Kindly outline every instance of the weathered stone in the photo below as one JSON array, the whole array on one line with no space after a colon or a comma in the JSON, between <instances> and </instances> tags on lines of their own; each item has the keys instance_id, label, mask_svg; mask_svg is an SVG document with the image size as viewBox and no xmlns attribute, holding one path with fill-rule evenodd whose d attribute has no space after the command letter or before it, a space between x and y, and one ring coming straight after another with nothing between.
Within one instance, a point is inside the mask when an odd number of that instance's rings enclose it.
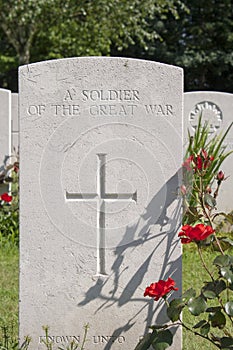
<instances>
[{"instance_id":1,"label":"weathered stone","mask_svg":"<svg viewBox=\"0 0 233 350\"><path fill-rule=\"evenodd\" d=\"M96 58L92 57L57 60L28 65L20 68L20 132L21 192L20 325L21 341L27 333L33 338L32 349L42 349L44 336L42 325L50 325L50 335L56 349L64 343L74 338L78 340L82 338L84 324L89 323L87 349L133 349L150 324L166 322L166 313L161 303L143 297L145 287L155 281L172 277L181 289L181 247L176 235L180 222L180 204L176 194L179 184L179 169L182 162L182 69L175 67L148 61L118 58ZM180 331L176 331L173 349L181 349Z\"/></svg>"},{"instance_id":2,"label":"weathered stone","mask_svg":"<svg viewBox=\"0 0 233 350\"><path fill-rule=\"evenodd\" d=\"M0 178L2 182L2 178L6 172L6 167L9 162L9 157L11 154L11 92L8 90L4 89L0 89L0 107L1 105L0 112ZM2 184L1 182L0 187L0 194L5 193L3 192L8 192L8 184Z\"/></svg>"},{"instance_id":3,"label":"weathered stone","mask_svg":"<svg viewBox=\"0 0 233 350\"><path fill-rule=\"evenodd\" d=\"M16 93L12 93L11 96L11 100L12 118L12 142L11 140L12 146L12 151L14 152L18 152L19 148L19 122L18 103L18 94Z\"/></svg>"}]
</instances>

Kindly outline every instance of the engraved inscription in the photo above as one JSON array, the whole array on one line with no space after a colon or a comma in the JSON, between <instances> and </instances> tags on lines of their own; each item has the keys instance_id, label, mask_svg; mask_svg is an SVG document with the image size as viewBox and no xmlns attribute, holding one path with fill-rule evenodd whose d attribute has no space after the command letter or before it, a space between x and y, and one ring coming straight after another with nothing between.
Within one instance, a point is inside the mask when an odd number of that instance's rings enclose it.
<instances>
[{"instance_id":1,"label":"engraved inscription","mask_svg":"<svg viewBox=\"0 0 233 350\"><path fill-rule=\"evenodd\" d=\"M91 115L94 116L108 116L106 115L113 116L121 116L134 115L134 112L137 107L137 105L92 105L89 110Z\"/></svg>"},{"instance_id":2,"label":"engraved inscription","mask_svg":"<svg viewBox=\"0 0 233 350\"><path fill-rule=\"evenodd\" d=\"M152 114L158 116L167 116L165 117L173 116L173 106L169 104L164 105L160 104L155 104L151 105L151 104L149 105L145 105L145 110L147 114Z\"/></svg>"},{"instance_id":3,"label":"engraved inscription","mask_svg":"<svg viewBox=\"0 0 233 350\"><path fill-rule=\"evenodd\" d=\"M196 104L193 110L190 112L189 117L189 121L191 125L194 130L197 128L200 115L202 116L202 121L204 122L208 122L210 128L209 133L214 133L220 128L222 123L223 117L221 109L217 105L212 102L207 101L203 101L201 102Z\"/></svg>"},{"instance_id":4,"label":"engraved inscription","mask_svg":"<svg viewBox=\"0 0 233 350\"><path fill-rule=\"evenodd\" d=\"M28 115L32 116L37 115L41 116L42 114L45 110L45 105L43 104L39 104L41 105L30 105L27 110Z\"/></svg>"},{"instance_id":5,"label":"engraved inscription","mask_svg":"<svg viewBox=\"0 0 233 350\"><path fill-rule=\"evenodd\" d=\"M70 193L66 191L65 196L66 201L95 201L97 204L97 269L96 276L107 276L105 269L105 207L106 203L117 200L126 201L137 201L137 192L132 194L128 193L106 193L105 187L106 179L106 154L97 154L98 163L97 180L97 193Z\"/></svg>"},{"instance_id":6,"label":"engraved inscription","mask_svg":"<svg viewBox=\"0 0 233 350\"><path fill-rule=\"evenodd\" d=\"M139 91L137 90L82 90L82 100L85 101L91 100L92 101L114 101L118 102L139 101Z\"/></svg>"},{"instance_id":7,"label":"engraved inscription","mask_svg":"<svg viewBox=\"0 0 233 350\"><path fill-rule=\"evenodd\" d=\"M71 344L69 343L79 344L81 339L79 338L82 338L78 335L74 336L68 335L48 335L47 340L52 343L55 344ZM126 340L127 339L123 336L117 336L99 335L96 335L92 336L92 343L95 344L99 344L114 343L123 344ZM43 345L46 340L46 337L44 336L39 336L38 343Z\"/></svg>"},{"instance_id":8,"label":"engraved inscription","mask_svg":"<svg viewBox=\"0 0 233 350\"><path fill-rule=\"evenodd\" d=\"M27 109L27 114L31 116L42 116L46 109L54 116L70 117L71 116L80 116L82 112L87 113L92 117L99 117L103 116L108 117L132 117L138 108L142 107L147 115L159 116L164 117L169 117L174 115L173 106L169 104L147 104L143 105L139 104L140 100L140 94L138 90L131 89L113 90L115 89L103 90L102 89L86 90L86 89L79 91L74 88L70 88L64 92L62 103L53 104L46 106L44 104L36 105L30 105Z\"/></svg>"},{"instance_id":9,"label":"engraved inscription","mask_svg":"<svg viewBox=\"0 0 233 350\"><path fill-rule=\"evenodd\" d=\"M97 335L99 336L93 336L93 342L94 344L107 343L111 343L118 342L116 343L120 344L124 343L126 339L125 338L124 336L105 336L101 335L103 336Z\"/></svg>"},{"instance_id":10,"label":"engraved inscription","mask_svg":"<svg viewBox=\"0 0 233 350\"><path fill-rule=\"evenodd\" d=\"M51 105L54 109L53 108L53 113L56 117L58 115L67 116L71 116L80 115L80 106L78 105L66 105L64 104L60 105L56 104L58 105Z\"/></svg>"},{"instance_id":11,"label":"engraved inscription","mask_svg":"<svg viewBox=\"0 0 233 350\"><path fill-rule=\"evenodd\" d=\"M80 341L80 336L62 335L48 335L47 341L58 344L70 343L72 342L79 343ZM44 343L45 340L46 342L46 336L39 336L39 344Z\"/></svg>"}]
</instances>

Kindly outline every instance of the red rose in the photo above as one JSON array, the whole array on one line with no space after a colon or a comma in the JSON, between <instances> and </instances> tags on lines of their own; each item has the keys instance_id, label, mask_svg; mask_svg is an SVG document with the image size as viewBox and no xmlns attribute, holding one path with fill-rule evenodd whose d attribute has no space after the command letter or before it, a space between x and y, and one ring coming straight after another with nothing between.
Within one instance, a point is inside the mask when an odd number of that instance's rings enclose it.
<instances>
[{"instance_id":1,"label":"red rose","mask_svg":"<svg viewBox=\"0 0 233 350\"><path fill-rule=\"evenodd\" d=\"M169 277L167 281L161 280L155 283L153 283L148 287L145 289L144 296L149 296L153 298L157 301L159 298L164 296L173 290L178 290L178 288L175 288L175 281L171 278Z\"/></svg>"},{"instance_id":2,"label":"red rose","mask_svg":"<svg viewBox=\"0 0 233 350\"><path fill-rule=\"evenodd\" d=\"M192 242L194 242L204 240L209 236L215 232L212 228L213 227L206 225L202 224L198 224L194 227L193 227L189 225L185 225L180 229L183 231L179 232L178 236L181 237L181 243L186 244Z\"/></svg>"},{"instance_id":3,"label":"red rose","mask_svg":"<svg viewBox=\"0 0 233 350\"><path fill-rule=\"evenodd\" d=\"M12 196L10 196L6 193L3 193L1 196L1 200L2 200L8 203L11 202L12 198Z\"/></svg>"}]
</instances>

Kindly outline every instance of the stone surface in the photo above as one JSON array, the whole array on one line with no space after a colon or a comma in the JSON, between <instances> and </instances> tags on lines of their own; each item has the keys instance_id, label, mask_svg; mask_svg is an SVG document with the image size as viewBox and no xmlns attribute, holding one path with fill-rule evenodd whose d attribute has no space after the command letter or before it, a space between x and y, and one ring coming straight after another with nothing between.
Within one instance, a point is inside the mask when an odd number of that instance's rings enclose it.
<instances>
[{"instance_id":1,"label":"stone surface","mask_svg":"<svg viewBox=\"0 0 233 350\"><path fill-rule=\"evenodd\" d=\"M180 180L178 171L182 162L182 69L149 61L118 58L97 58L93 57L57 60L28 65L20 68L20 141L21 236L20 281L20 340L28 334L34 339L30 349L42 349L44 336L42 325L50 325L49 333L56 349L71 339L81 340L84 324L89 324L87 349L133 349L150 324L165 322L166 318L162 304L142 297L146 286L160 279L174 278L181 290L181 247L177 237L177 230L180 224L180 202L176 195ZM172 349L181 349L180 331L177 331Z\"/></svg>"},{"instance_id":2,"label":"stone surface","mask_svg":"<svg viewBox=\"0 0 233 350\"><path fill-rule=\"evenodd\" d=\"M11 129L12 137L12 142L11 140L12 145L12 149L13 153L14 151L18 152L19 148L19 122L18 103L18 94L16 93L12 93L11 96L11 100L12 118L12 131Z\"/></svg>"},{"instance_id":3,"label":"stone surface","mask_svg":"<svg viewBox=\"0 0 233 350\"><path fill-rule=\"evenodd\" d=\"M198 118L201 112L202 114L203 121L208 121L210 124L210 137L218 133L226 131L226 130L233 120L232 114L233 106L233 94L217 92L199 91L195 92L189 92L184 94L184 135L185 145L187 145L188 135L187 130L189 129L191 133L193 133L197 125ZM224 162L221 168L228 179L221 184L217 204L218 211L224 211L229 212L233 210L233 153ZM227 144L227 150L233 150L233 127L232 127L226 138L224 143Z\"/></svg>"},{"instance_id":4,"label":"stone surface","mask_svg":"<svg viewBox=\"0 0 233 350\"><path fill-rule=\"evenodd\" d=\"M11 154L11 92L8 90L4 89L0 89L0 107L1 105L0 112L0 170L1 174L4 171L5 167L9 161L9 158L8 158ZM8 191L8 185L4 184L0 184L0 194L1 194Z\"/></svg>"}]
</instances>

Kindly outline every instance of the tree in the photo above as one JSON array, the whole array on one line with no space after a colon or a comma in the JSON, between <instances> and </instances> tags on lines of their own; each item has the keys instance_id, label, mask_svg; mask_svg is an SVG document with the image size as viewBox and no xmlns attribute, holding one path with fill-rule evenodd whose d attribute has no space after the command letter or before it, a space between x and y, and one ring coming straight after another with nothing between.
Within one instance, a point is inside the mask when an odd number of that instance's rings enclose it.
<instances>
[{"instance_id":1,"label":"tree","mask_svg":"<svg viewBox=\"0 0 233 350\"><path fill-rule=\"evenodd\" d=\"M72 56L97 55L110 55L113 45L118 52L138 42L142 48L145 48L146 43L159 37L157 32L150 24L152 19L156 16L166 18L169 13L177 17L180 4L180 0L130 0L78 0L7 0L0 0L0 25L1 29L0 38L4 36L7 43L15 53L20 65L35 61L53 58ZM0 63L1 65L2 56L0 56ZM9 61L12 57L13 56L9 56Z\"/></svg>"},{"instance_id":2,"label":"tree","mask_svg":"<svg viewBox=\"0 0 233 350\"><path fill-rule=\"evenodd\" d=\"M232 50L233 42L233 8L231 0L195 0L197 1L184 0L183 2L186 7L180 9L178 19L168 14L167 19L161 21L159 17L154 17L151 22L151 25L160 36L161 40L156 42L152 45L148 41L148 49L146 52L138 43L135 47L130 47L122 54L129 55L132 51L134 56L177 65L184 68L185 90L216 90L232 92L233 84L233 54Z\"/></svg>"}]
</instances>

